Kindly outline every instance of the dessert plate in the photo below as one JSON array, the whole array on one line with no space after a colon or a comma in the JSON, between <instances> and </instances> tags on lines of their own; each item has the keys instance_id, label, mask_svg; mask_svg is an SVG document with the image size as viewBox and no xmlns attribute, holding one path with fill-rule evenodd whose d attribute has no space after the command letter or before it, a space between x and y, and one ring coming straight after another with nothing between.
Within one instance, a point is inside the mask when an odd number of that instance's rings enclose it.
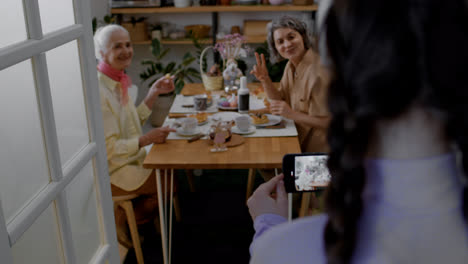
<instances>
[{"instance_id":1,"label":"dessert plate","mask_svg":"<svg viewBox=\"0 0 468 264\"><path fill-rule=\"evenodd\" d=\"M223 110L236 110L239 108L237 107L225 107L218 105L218 107L217 105L218 109Z\"/></svg>"},{"instance_id":2,"label":"dessert plate","mask_svg":"<svg viewBox=\"0 0 468 264\"><path fill-rule=\"evenodd\" d=\"M268 114L264 114L267 116L268 120L268 122L267 123L259 124L253 124L257 127L263 127L275 125L281 122L282 119L281 116L272 115Z\"/></svg>"},{"instance_id":3,"label":"dessert plate","mask_svg":"<svg viewBox=\"0 0 468 264\"><path fill-rule=\"evenodd\" d=\"M235 120L235 118L240 116L242 115L236 112L219 112L215 114L214 114L210 117L212 121L213 120L218 120L227 122Z\"/></svg>"},{"instance_id":4,"label":"dessert plate","mask_svg":"<svg viewBox=\"0 0 468 264\"><path fill-rule=\"evenodd\" d=\"M190 137L198 135L201 133L199 128L198 127L191 133L186 133L186 132L181 129L183 128L178 128L176 129L176 133L180 136L186 137Z\"/></svg>"}]
</instances>

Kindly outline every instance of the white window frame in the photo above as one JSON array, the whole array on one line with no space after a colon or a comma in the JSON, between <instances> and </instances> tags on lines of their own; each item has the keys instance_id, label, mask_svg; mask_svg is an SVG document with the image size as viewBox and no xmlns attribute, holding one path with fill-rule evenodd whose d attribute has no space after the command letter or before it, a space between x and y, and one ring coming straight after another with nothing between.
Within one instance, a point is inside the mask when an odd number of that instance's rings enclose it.
<instances>
[{"instance_id":1,"label":"white window frame","mask_svg":"<svg viewBox=\"0 0 468 264\"><path fill-rule=\"evenodd\" d=\"M64 262L73 264L80 263L74 251L72 234L65 193L65 189L78 173L92 160L94 167L99 228L101 232L101 243L90 263L120 263L114 225L113 208L108 171L99 95L92 32L89 0L73 0L76 24L62 28L56 31L43 35L38 2L37 0L23 0L28 36L27 40L0 49L0 71L28 59L32 60L42 130L51 178L51 182L40 191L9 223L5 223L4 216L0 200L0 254L3 263L8 264L13 263L11 248L43 212L52 204L56 210L62 244L61 246ZM77 39L81 69L90 142L63 168L61 163L51 94L45 52Z\"/></svg>"}]
</instances>

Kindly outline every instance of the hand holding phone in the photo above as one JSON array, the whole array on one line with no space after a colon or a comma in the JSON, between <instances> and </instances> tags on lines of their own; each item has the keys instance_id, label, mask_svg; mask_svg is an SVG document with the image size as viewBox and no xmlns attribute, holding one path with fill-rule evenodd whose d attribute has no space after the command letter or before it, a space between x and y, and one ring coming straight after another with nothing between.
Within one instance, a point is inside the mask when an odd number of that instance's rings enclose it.
<instances>
[{"instance_id":1,"label":"hand holding phone","mask_svg":"<svg viewBox=\"0 0 468 264\"><path fill-rule=\"evenodd\" d=\"M288 154L283 157L283 166L284 180L286 192L304 192L317 190L318 188L327 186L331 177L327 165L328 156L323 153L307 153L303 154Z\"/></svg>"},{"instance_id":2,"label":"hand holding phone","mask_svg":"<svg viewBox=\"0 0 468 264\"><path fill-rule=\"evenodd\" d=\"M284 184L280 181L283 179L283 175L281 174L276 176L267 182L264 183L259 186L248 200L247 205L249 209L249 213L254 221L257 216L268 213L280 215L286 218L288 216L288 212L287 195L284 189Z\"/></svg>"}]
</instances>

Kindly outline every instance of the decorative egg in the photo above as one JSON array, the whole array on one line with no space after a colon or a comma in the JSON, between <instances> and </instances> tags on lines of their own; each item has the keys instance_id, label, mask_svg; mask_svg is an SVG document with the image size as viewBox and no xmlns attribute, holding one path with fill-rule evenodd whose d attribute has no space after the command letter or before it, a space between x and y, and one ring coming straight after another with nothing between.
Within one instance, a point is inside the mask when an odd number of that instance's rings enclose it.
<instances>
[{"instance_id":1,"label":"decorative egg","mask_svg":"<svg viewBox=\"0 0 468 264\"><path fill-rule=\"evenodd\" d=\"M221 106L224 107L229 107L230 105L231 104L227 101L225 101L221 103Z\"/></svg>"}]
</instances>

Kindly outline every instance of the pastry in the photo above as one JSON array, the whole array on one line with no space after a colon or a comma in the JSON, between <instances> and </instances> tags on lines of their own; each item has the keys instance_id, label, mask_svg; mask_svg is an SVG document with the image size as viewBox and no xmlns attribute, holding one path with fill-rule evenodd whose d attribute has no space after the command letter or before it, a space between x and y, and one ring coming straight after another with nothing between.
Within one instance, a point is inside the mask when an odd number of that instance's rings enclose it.
<instances>
[{"instance_id":1,"label":"pastry","mask_svg":"<svg viewBox=\"0 0 468 264\"><path fill-rule=\"evenodd\" d=\"M189 117L193 117L197 119L199 124L204 122L207 121L207 115L208 117L207 113L201 112L199 113L194 114L187 116Z\"/></svg>"},{"instance_id":2,"label":"pastry","mask_svg":"<svg viewBox=\"0 0 468 264\"><path fill-rule=\"evenodd\" d=\"M259 99L266 98L266 95L263 87L262 86L258 86L253 92L254 95Z\"/></svg>"},{"instance_id":3,"label":"pastry","mask_svg":"<svg viewBox=\"0 0 468 264\"><path fill-rule=\"evenodd\" d=\"M271 108L270 107L270 102L265 98L263 101L264 104L267 109Z\"/></svg>"},{"instance_id":4,"label":"pastry","mask_svg":"<svg viewBox=\"0 0 468 264\"><path fill-rule=\"evenodd\" d=\"M268 123L269 121L268 117L267 116L263 114L258 114L260 115L251 115L252 120L255 125Z\"/></svg>"}]
</instances>

